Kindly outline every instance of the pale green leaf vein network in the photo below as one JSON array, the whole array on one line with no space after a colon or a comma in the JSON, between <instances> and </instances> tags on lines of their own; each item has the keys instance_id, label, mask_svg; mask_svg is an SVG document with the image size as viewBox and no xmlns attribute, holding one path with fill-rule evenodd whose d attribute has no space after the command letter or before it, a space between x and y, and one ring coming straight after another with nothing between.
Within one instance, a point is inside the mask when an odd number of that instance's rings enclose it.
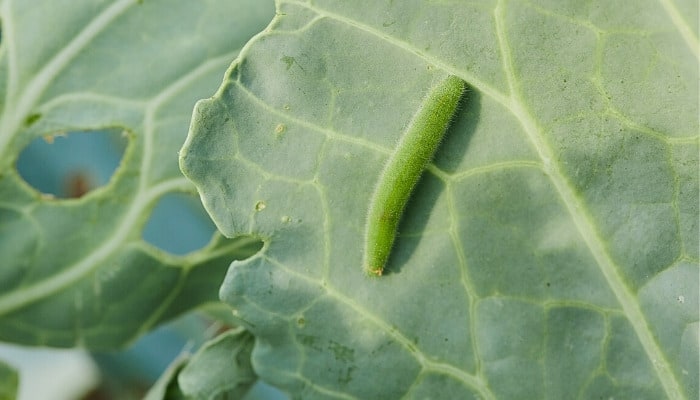
<instances>
[{"instance_id":1,"label":"pale green leaf vein network","mask_svg":"<svg viewBox=\"0 0 700 400\"><path fill-rule=\"evenodd\" d=\"M374 142L365 139L350 135L343 135L330 129L307 121L289 114L287 114L271 106L263 101L242 84L235 82L236 86L252 101L258 106L269 113L283 118L290 122L302 127L308 128L323 134L327 137L331 139L353 144L385 154L391 154L392 150L378 145Z\"/></svg>"},{"instance_id":2,"label":"pale green leaf vein network","mask_svg":"<svg viewBox=\"0 0 700 400\"><path fill-rule=\"evenodd\" d=\"M586 211L586 207L579 199L554 160L553 152L543 135L534 118L525 107L517 83L505 23L506 0L499 0L495 10L495 18L497 35L508 82L512 95L509 109L518 118L539 156L543 161L543 168L550 178L590 251L597 262L602 273L621 306L625 315L632 326L670 399L683 399L682 391L678 382L672 373L670 366L648 326L635 295L625 285L619 273L619 268L608 253L591 217Z\"/></svg>"},{"instance_id":3,"label":"pale green leaf vein network","mask_svg":"<svg viewBox=\"0 0 700 400\"><path fill-rule=\"evenodd\" d=\"M451 176L439 170L431 164L427 169L432 173L445 182L449 212L453 216L459 215L457 203L457 197L454 193L455 184L464 179L470 177L480 174L508 169L512 169L533 168L539 170L543 170L540 163L527 160L514 160L505 162L496 163L482 167L472 168L460 173ZM449 235L458 257L461 283L469 300L469 315L472 316L476 315L476 309L478 305L478 300L475 294L479 292L467 273L467 255L461 239L459 223L460 218L450 218ZM478 337L476 324L472 321L469 325L469 330L470 344L474 354L478 354L478 345L475 339ZM480 357L475 357L477 374L484 382L486 379L483 375L482 363Z\"/></svg>"},{"instance_id":4,"label":"pale green leaf vein network","mask_svg":"<svg viewBox=\"0 0 700 400\"><path fill-rule=\"evenodd\" d=\"M16 103L9 100L17 98L19 89L17 86L19 73L14 50L15 37L12 32L10 2L2 3L3 9L1 14L7 16L3 22L3 43L7 43L9 60L8 85L3 113L1 117L0 134L0 154L4 153L5 148L22 123L22 119L26 116L47 87L62 70L99 34L130 7L137 3L133 0L119 0L107 8L90 23L65 47L58 53L37 73L24 90Z\"/></svg>"},{"instance_id":5,"label":"pale green leaf vein network","mask_svg":"<svg viewBox=\"0 0 700 400\"><path fill-rule=\"evenodd\" d=\"M77 263L67 266L64 270L33 285L10 292L0 298L0 314L5 314L43 298L47 297L54 293L70 286L83 277L98 265L103 260L113 253L126 239L146 208L156 199L168 192L177 190L184 191L191 188L191 183L184 177L161 182L144 192L140 192L134 199L128 213L126 214L110 239Z\"/></svg>"},{"instance_id":6,"label":"pale green leaf vein network","mask_svg":"<svg viewBox=\"0 0 700 400\"><path fill-rule=\"evenodd\" d=\"M492 99L508 108L512 109L513 100L473 75L463 71L458 71L452 66L430 56L406 42L397 39L360 22L349 19L343 16L302 3L290 1L292 3L311 10L322 16L336 20L372 34L384 40L393 45L412 53L446 71L459 76L468 81L472 86ZM408 340L399 333L384 325L382 321L376 318L370 313L340 294L329 290L329 293L375 322L386 332L392 336L415 355L418 361L428 369L453 376L479 390L484 398L491 398L492 394L485 386L483 376L466 374L462 371L452 366L431 362L424 355L413 348ZM487 169L514 167L534 167L549 172L547 168L538 163L526 162L515 162L491 167ZM343 140L347 140L342 136L338 137L337 133L314 126L313 128L325 133L329 136ZM437 176L444 179L444 174L431 165L427 168ZM377 144L361 142L363 143L356 143L375 149ZM247 94L263 106L269 108L253 95L249 93ZM470 286L463 276L463 286ZM468 171L469 175L485 171ZM294 121L303 125L309 125L304 121ZM268 110L277 113L281 113L277 110ZM277 266L286 269L282 264ZM542 160L552 160L549 157ZM296 274L293 270L287 272ZM473 307L476 302L472 301ZM385 149L380 149L385 153ZM300 276L304 279L308 277Z\"/></svg>"},{"instance_id":7,"label":"pale green leaf vein network","mask_svg":"<svg viewBox=\"0 0 700 400\"><path fill-rule=\"evenodd\" d=\"M70 286L97 267L101 261L108 257L125 242L145 212L153 203L157 199L166 193L173 191L190 191L193 187L192 183L184 177L167 180L154 185L149 185L147 172L153 157L154 116L160 106L167 100L176 96L182 89L202 76L225 67L234 58L235 52L206 61L174 82L151 100L147 109L144 133L144 155L140 169L142 172L139 176L139 188L128 211L109 240L104 243L80 261L65 268L64 270L33 285L24 287L0 297L0 315L24 306Z\"/></svg>"},{"instance_id":8,"label":"pale green leaf vein network","mask_svg":"<svg viewBox=\"0 0 700 400\"><path fill-rule=\"evenodd\" d=\"M589 215L558 166L554 162L553 152L544 138L534 119L525 108L524 102L520 99L503 21L505 3L500 1L496 10L496 19L497 34L503 55L504 66L507 74L512 97L506 96L475 77L463 71L458 71L453 67L433 58L407 43L386 35L382 32L356 21L298 2L289 2L310 9L321 15L340 21L373 34L432 63L446 71L461 76L481 92L508 108L519 120L544 163L535 166L541 168L548 174L588 247L598 263L605 278L618 299L624 314L630 322L658 374L666 392L672 398L682 398L678 383L673 376L663 354L648 327L634 295L624 284L617 267L606 249ZM329 289L330 294L370 318L374 317L336 292ZM447 366L451 374L465 378L477 387L482 386L470 375L464 376L464 372L452 370L452 366ZM399 333L386 326L382 326L382 322L374 318L373 321L379 324L387 332L393 336ZM684 34L684 39L692 45L694 37ZM425 366L427 361L422 354L415 354ZM404 338L397 337L397 341L407 345L411 343ZM317 127L313 128L331 135L336 133ZM370 147L376 147L369 143L361 143ZM310 279L304 275L301 279ZM692 51L697 54L695 46ZM272 111L281 114L277 109ZM430 369L438 369L431 365ZM284 265L277 266L286 269Z\"/></svg>"},{"instance_id":9,"label":"pale green leaf vein network","mask_svg":"<svg viewBox=\"0 0 700 400\"><path fill-rule=\"evenodd\" d=\"M298 373L291 374L285 370L281 370L277 369L276 373L282 376L291 376L303 382L306 386L314 388L314 390L322 394L327 395L328 398L334 398L350 400L355 400L358 398L336 390L332 390L321 386L316 382L310 380Z\"/></svg>"},{"instance_id":10,"label":"pale green leaf vein network","mask_svg":"<svg viewBox=\"0 0 700 400\"><path fill-rule=\"evenodd\" d=\"M344 16L324 10L314 6L296 1L286 1L286 3L297 5L315 12L322 16L342 22L348 25L369 33L397 47L412 53L449 73L460 77L469 83L469 85L477 89L491 98L498 103L506 105L511 101L505 95L475 76L466 71L456 69L453 65L447 64L441 60L425 53L420 49L407 42L398 39L372 27L355 20L350 19Z\"/></svg>"},{"instance_id":11,"label":"pale green leaf vein network","mask_svg":"<svg viewBox=\"0 0 700 400\"><path fill-rule=\"evenodd\" d=\"M378 326L381 331L392 337L400 344L427 370L441 373L454 377L478 390L484 399L492 399L493 397L485 382L480 377L469 374L462 370L451 365L430 360L426 355L421 352L413 345L413 341L406 337L400 332L357 303L352 299L337 291L333 287L326 285L322 285L328 296L336 299L367 319ZM320 280L308 276L288 267L274 259L264 256L265 252L260 251L256 257L264 257L270 263L283 270L287 273L310 283L318 284Z\"/></svg>"}]
</instances>

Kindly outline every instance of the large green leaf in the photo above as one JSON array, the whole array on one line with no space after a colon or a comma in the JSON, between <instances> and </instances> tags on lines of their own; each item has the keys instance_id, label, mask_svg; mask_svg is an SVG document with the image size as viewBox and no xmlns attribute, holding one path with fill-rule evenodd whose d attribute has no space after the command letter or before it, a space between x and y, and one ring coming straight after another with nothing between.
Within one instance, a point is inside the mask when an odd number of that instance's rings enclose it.
<instances>
[{"instance_id":1,"label":"large green leaf","mask_svg":"<svg viewBox=\"0 0 700 400\"><path fill-rule=\"evenodd\" d=\"M204 2L156 0L50 0L40 1L8 0L1 2L2 34L0 69L0 231L0 339L22 343L61 346L80 344L93 348L108 348L120 345L146 331L155 324L202 303L214 300L230 259L245 257L255 251L252 240L229 241L216 236L205 249L183 256L169 255L142 241L142 231L152 208L163 195L173 192L194 192L193 186L179 173L176 154L184 139L194 102L212 91L220 81L222 73L246 41L272 18L272 4L255 0L212 0ZM36 137L78 130L95 130L105 128L124 130L130 141L123 160L110 184L77 200L54 200L42 195L23 182L14 165L21 150Z\"/></svg>"},{"instance_id":2,"label":"large green leaf","mask_svg":"<svg viewBox=\"0 0 700 400\"><path fill-rule=\"evenodd\" d=\"M578 398L691 399L698 398L698 5L696 1L430 1L279 1L274 23L247 44L214 98L198 103L189 137L181 153L181 169L195 182L212 217L225 235L253 234L266 242L257 257L232 264L221 294L259 340L253 354L254 369L263 378L303 398L412 398L551 399ZM448 73L462 77L471 88L443 144L412 197L385 276L372 280L361 269L366 210L381 169L429 88Z\"/></svg>"}]
</instances>

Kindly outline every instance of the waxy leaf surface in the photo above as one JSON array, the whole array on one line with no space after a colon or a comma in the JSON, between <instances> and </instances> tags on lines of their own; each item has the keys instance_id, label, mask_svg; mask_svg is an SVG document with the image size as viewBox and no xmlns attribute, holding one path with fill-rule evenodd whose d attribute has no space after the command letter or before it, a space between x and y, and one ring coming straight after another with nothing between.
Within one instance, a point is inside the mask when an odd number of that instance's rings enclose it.
<instances>
[{"instance_id":1,"label":"waxy leaf surface","mask_svg":"<svg viewBox=\"0 0 700 400\"><path fill-rule=\"evenodd\" d=\"M190 135L180 155L183 172L194 181L219 229L227 236L258 235L266 244L256 257L231 265L221 294L257 337L252 363L259 376L301 398L407 398L552 399L577 398L694 399L698 397L698 9L697 1L398 1L277 1L277 18L245 47L215 96L197 105ZM365 217L376 179L430 86L447 74L458 75L471 87L436 157L412 196L384 277L371 279L361 269Z\"/></svg>"}]
</instances>

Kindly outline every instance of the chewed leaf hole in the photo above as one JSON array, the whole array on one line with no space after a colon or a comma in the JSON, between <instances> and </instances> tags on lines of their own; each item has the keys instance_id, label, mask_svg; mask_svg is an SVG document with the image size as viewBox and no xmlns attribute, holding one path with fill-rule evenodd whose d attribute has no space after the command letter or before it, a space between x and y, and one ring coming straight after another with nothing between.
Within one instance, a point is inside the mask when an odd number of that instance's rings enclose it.
<instances>
[{"instance_id":1,"label":"chewed leaf hole","mask_svg":"<svg viewBox=\"0 0 700 400\"><path fill-rule=\"evenodd\" d=\"M199 249L207 245L216 229L203 208L198 198L192 195L177 193L171 193L163 196L155 206L141 235L145 241L167 252L178 255L183 255Z\"/></svg>"},{"instance_id":2,"label":"chewed leaf hole","mask_svg":"<svg viewBox=\"0 0 700 400\"><path fill-rule=\"evenodd\" d=\"M121 130L79 132L38 138L33 141L20 153L16 166L21 177L31 186L40 192L60 198L78 198L97 188L107 184L119 165L124 154L128 140Z\"/></svg>"}]
</instances>

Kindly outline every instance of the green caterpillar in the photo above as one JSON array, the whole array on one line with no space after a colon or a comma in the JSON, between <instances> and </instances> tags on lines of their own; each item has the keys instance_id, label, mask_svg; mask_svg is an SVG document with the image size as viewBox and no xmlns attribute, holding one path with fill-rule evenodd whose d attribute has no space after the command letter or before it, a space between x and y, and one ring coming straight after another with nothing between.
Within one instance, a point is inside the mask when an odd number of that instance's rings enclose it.
<instances>
[{"instance_id":1,"label":"green caterpillar","mask_svg":"<svg viewBox=\"0 0 700 400\"><path fill-rule=\"evenodd\" d=\"M381 276L393 246L398 226L407 202L423 171L432 158L444 135L465 89L466 83L458 77L451 75L430 90L387 163L377 183L371 199L366 222L363 266L367 273L374 276Z\"/></svg>"}]
</instances>

